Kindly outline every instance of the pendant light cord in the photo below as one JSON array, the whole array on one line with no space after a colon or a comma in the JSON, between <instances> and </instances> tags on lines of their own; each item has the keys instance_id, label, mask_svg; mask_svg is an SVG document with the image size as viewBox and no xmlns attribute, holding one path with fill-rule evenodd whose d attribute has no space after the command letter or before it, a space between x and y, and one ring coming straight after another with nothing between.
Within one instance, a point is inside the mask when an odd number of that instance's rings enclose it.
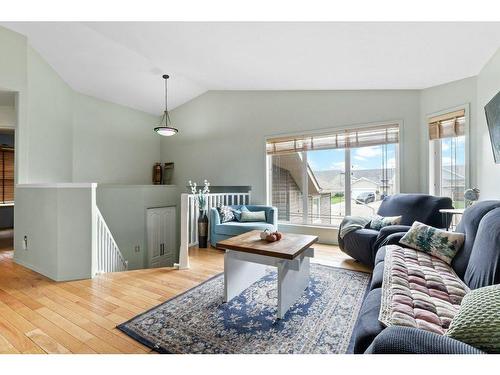
<instances>
[{"instance_id":1,"label":"pendant light cord","mask_svg":"<svg viewBox=\"0 0 500 375\"><path fill-rule=\"evenodd\" d=\"M168 108L168 95L167 84L167 80L169 77L168 75L164 75L165 83L165 109L166 121L166 125L170 124L171 122L169 117Z\"/></svg>"}]
</instances>

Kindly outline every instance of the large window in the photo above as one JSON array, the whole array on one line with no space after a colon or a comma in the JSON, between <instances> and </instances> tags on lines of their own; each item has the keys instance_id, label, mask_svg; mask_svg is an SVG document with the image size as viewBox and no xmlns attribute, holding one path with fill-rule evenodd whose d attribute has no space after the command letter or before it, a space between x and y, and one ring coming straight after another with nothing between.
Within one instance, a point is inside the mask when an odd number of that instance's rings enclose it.
<instances>
[{"instance_id":1,"label":"large window","mask_svg":"<svg viewBox=\"0 0 500 375\"><path fill-rule=\"evenodd\" d=\"M383 198L398 191L398 158L399 126L395 124L350 129L324 134L274 138L267 140L267 149L269 172L268 185L270 202L278 208L278 218L281 223L319 225L339 225L344 215L371 215L376 212Z\"/></svg>"},{"instance_id":2,"label":"large window","mask_svg":"<svg viewBox=\"0 0 500 375\"><path fill-rule=\"evenodd\" d=\"M457 208L463 208L465 204L464 199L464 195L467 179L466 159L465 118L465 110L459 110L437 116L430 117L428 121L430 145L430 190L433 194L452 198L454 207Z\"/></svg>"}]
</instances>

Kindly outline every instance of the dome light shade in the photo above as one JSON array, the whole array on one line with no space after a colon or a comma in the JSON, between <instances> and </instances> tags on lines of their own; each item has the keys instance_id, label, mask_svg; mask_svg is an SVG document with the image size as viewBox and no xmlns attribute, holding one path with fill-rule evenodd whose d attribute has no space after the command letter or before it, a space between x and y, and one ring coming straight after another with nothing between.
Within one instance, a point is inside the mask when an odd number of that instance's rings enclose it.
<instances>
[{"instance_id":1,"label":"dome light shade","mask_svg":"<svg viewBox=\"0 0 500 375\"><path fill-rule=\"evenodd\" d=\"M178 133L178 129L168 126L159 126L154 128L154 131L158 133L159 135L164 136L172 136Z\"/></svg>"},{"instance_id":2,"label":"dome light shade","mask_svg":"<svg viewBox=\"0 0 500 375\"><path fill-rule=\"evenodd\" d=\"M169 116L168 110L167 95L167 80L169 77L169 75L163 75L162 77L164 78L165 82L165 110L164 112L161 120L159 126L155 127L154 130L157 133L162 136L172 136L178 133L178 129L175 128L171 126L171 122Z\"/></svg>"}]
</instances>

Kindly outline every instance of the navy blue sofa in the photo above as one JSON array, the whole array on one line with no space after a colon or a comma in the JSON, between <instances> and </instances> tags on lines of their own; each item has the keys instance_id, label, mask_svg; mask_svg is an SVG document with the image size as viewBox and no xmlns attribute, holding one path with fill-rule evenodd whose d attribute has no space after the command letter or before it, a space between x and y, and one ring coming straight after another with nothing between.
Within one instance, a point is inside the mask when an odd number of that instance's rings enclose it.
<instances>
[{"instance_id":1,"label":"navy blue sofa","mask_svg":"<svg viewBox=\"0 0 500 375\"><path fill-rule=\"evenodd\" d=\"M438 210L453 208L451 199L447 197L438 197L430 195L420 194L395 194L384 198L378 210L377 214L381 216L402 216L401 225L390 226L383 228L379 231L368 228L359 229L345 235L344 239L338 237L339 246L342 251L364 264L373 267L375 264L375 259L378 249L385 244L387 237L394 233L407 232L415 220L434 227L448 227L451 217L443 216Z\"/></svg>"},{"instance_id":2,"label":"navy blue sofa","mask_svg":"<svg viewBox=\"0 0 500 375\"><path fill-rule=\"evenodd\" d=\"M354 353L420 353L437 354L441 353L456 354L481 353L478 349L445 336L408 327L394 327L385 328L378 320L381 303L381 298L385 252L385 248L381 247L376 255L375 265L369 291L363 303L353 332L354 344ZM472 289L500 283L500 201L481 201L466 210L456 230L465 234L466 238L464 244L452 261L452 266L457 275ZM392 234L388 239L387 244L398 244L405 232Z\"/></svg>"}]
</instances>

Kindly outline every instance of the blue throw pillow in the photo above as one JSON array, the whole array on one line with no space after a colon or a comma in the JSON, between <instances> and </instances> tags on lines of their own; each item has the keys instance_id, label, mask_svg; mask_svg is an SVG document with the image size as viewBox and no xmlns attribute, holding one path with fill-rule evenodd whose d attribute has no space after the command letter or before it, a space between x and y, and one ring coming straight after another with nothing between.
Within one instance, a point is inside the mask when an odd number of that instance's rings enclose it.
<instances>
[{"instance_id":1,"label":"blue throw pillow","mask_svg":"<svg viewBox=\"0 0 500 375\"><path fill-rule=\"evenodd\" d=\"M241 213L244 212L249 212L248 208L247 207L243 205L244 206L241 206L239 210L235 209L232 209L232 210L237 221L241 222Z\"/></svg>"}]
</instances>

